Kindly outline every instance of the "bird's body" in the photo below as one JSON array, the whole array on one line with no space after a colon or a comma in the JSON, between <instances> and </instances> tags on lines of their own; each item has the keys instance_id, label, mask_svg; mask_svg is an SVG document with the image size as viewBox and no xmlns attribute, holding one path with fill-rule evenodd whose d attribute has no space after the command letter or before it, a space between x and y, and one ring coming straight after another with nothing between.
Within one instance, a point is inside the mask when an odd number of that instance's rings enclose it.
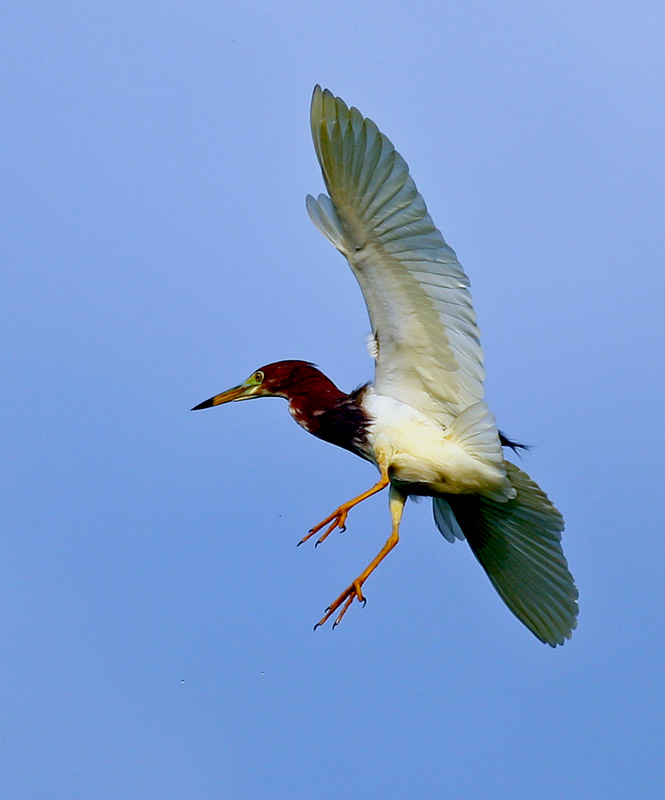
<instances>
[{"instance_id":1,"label":"bird's body","mask_svg":"<svg viewBox=\"0 0 665 800\"><path fill-rule=\"evenodd\" d=\"M528 476L504 458L502 446L517 446L500 433L483 398L484 370L478 330L465 275L455 255L433 223L404 162L374 124L338 98L316 87L312 103L312 130L315 147L330 196L307 197L307 208L314 223L348 260L364 294L372 325L371 352L375 360L375 381L347 394L309 362L285 361L265 365L242 384L198 405L196 409L238 400L275 395L287 399L291 415L306 431L372 462L380 472L380 481L315 526L302 541L323 530L318 544L336 528L344 529L349 510L370 495L389 487L392 533L382 549L368 566L330 606L319 625L339 610L336 625L354 600L364 601L362 587L368 576L397 543L403 506L409 495L432 496L435 523L446 540L466 539L505 603L539 639L554 646L569 638L576 624L577 592L560 544L563 521L555 507Z\"/></svg>"},{"instance_id":2,"label":"bird's body","mask_svg":"<svg viewBox=\"0 0 665 800\"><path fill-rule=\"evenodd\" d=\"M368 447L372 455L371 460L378 465L388 464L391 480L410 494L419 493L434 496L440 494L470 494L483 493L508 499L515 494L507 481L497 432L491 431L497 445L495 454L480 454L464 436L458 424L445 428L418 409L392 397L376 393L372 388L368 388L363 398L363 406L370 420L368 428Z\"/></svg>"},{"instance_id":3,"label":"bird's body","mask_svg":"<svg viewBox=\"0 0 665 800\"><path fill-rule=\"evenodd\" d=\"M342 392L321 372L309 362L288 361L262 367L261 372L281 373L289 377L275 394L288 400L288 409L295 421L308 432L323 440L349 450L379 466L387 464L392 481L412 494L466 493L511 491L507 485L500 452L496 464L476 456L457 439L455 426L446 429L422 412L388 395L380 395L368 384L349 394Z\"/></svg>"}]
</instances>

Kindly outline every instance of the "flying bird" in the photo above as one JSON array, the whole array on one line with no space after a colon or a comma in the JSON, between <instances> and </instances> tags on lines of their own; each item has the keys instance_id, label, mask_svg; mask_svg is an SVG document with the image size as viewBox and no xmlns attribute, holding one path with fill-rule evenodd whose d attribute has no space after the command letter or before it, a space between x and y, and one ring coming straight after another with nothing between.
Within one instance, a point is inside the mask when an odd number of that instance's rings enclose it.
<instances>
[{"instance_id":1,"label":"flying bird","mask_svg":"<svg viewBox=\"0 0 665 800\"><path fill-rule=\"evenodd\" d=\"M371 573L398 543L400 522L408 496L432 496L434 522L447 541L465 540L506 605L537 638L553 647L570 638L576 625L578 593L561 546L564 519L539 486L522 470L504 458L504 448L519 448L498 430L493 414L483 400L483 356L467 278L455 254L433 222L402 157L372 121L334 95L316 85L311 104L311 128L314 146L328 193L305 199L310 218L326 238L346 257L363 293L371 324L370 350L375 362L375 381L347 394L308 361L290 360L263 365L243 383L197 405L193 410L261 397L283 397L295 421L312 435L339 446L376 465L379 481L339 507L307 533L300 545L318 533L317 546L335 529L344 530L350 510L368 497L388 488L392 532L374 559L327 608L317 627L335 615L334 628L355 600L365 604L364 585Z\"/></svg>"}]
</instances>

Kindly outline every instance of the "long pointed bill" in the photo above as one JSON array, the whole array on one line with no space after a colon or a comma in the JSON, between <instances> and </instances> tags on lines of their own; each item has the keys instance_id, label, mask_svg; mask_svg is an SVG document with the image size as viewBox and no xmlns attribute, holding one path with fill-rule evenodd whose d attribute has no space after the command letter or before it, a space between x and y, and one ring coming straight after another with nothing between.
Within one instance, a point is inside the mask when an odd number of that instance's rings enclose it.
<instances>
[{"instance_id":1,"label":"long pointed bill","mask_svg":"<svg viewBox=\"0 0 665 800\"><path fill-rule=\"evenodd\" d=\"M208 399L192 408L191 411L199 410L238 400L247 399L251 394L251 390L257 387L249 387L245 385L240 385Z\"/></svg>"}]
</instances>

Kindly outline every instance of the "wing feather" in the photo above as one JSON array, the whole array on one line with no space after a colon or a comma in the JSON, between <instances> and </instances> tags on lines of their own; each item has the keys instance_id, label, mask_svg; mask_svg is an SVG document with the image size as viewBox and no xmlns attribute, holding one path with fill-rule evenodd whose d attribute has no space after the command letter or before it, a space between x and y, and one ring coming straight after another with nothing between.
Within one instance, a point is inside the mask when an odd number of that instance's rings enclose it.
<instances>
[{"instance_id":1,"label":"wing feather","mask_svg":"<svg viewBox=\"0 0 665 800\"><path fill-rule=\"evenodd\" d=\"M402 158L374 123L317 85L312 102L311 121L314 144L329 196L307 197L307 208L314 223L348 260L362 290L371 320L374 339L378 342L375 380L376 392L388 394L419 409L447 425L463 410L482 399L484 374L479 334L468 288L469 282L455 255L434 224Z\"/></svg>"},{"instance_id":2,"label":"wing feather","mask_svg":"<svg viewBox=\"0 0 665 800\"><path fill-rule=\"evenodd\" d=\"M507 606L541 640L553 646L561 644L569 637L576 626L578 592L561 547L561 536L564 526L561 515L544 493L528 475L511 463L505 462L508 476L517 496L505 503L485 497L468 495L451 495L434 499L434 517L440 531L449 541L466 537L476 557Z\"/></svg>"}]
</instances>

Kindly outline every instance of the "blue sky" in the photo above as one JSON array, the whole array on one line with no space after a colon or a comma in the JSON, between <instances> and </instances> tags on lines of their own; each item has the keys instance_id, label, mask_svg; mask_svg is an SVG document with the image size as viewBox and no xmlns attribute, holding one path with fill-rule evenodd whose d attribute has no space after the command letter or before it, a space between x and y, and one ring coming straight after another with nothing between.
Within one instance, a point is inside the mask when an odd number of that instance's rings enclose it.
<instances>
[{"instance_id":1,"label":"blue sky","mask_svg":"<svg viewBox=\"0 0 665 800\"><path fill-rule=\"evenodd\" d=\"M2 557L0 561L0 794L12 798L272 798L645 798L662 796L665 638L662 431L664 81L665 12L662 3L397 2L6 3L0 55L5 76L3 151L2 387ZM448 545L432 525L429 503L407 505L400 544L366 584L367 607L351 609L340 628L311 631L323 610L373 556L388 535L387 499L379 495L352 512L347 532L317 549L294 546L310 526L375 480L371 466L310 437L293 424L282 401L249 402L190 415L188 408L280 357L311 359L347 391L371 377L364 304L348 267L306 218L304 196L323 190L307 127L309 98L318 81L374 119L404 155L433 216L469 274L486 356L488 401L507 434L534 445L522 465L544 487L566 517L565 549L580 588L581 616L573 641L555 651L540 644L506 611L465 544Z\"/></svg>"}]
</instances>

